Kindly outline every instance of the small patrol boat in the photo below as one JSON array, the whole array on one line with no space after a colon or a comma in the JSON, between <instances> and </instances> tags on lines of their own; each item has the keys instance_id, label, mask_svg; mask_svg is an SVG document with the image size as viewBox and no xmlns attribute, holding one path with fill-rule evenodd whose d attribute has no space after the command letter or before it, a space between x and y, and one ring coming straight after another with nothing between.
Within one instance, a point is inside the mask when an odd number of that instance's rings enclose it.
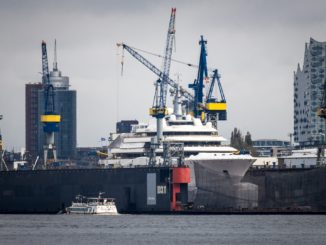
<instances>
[{"instance_id":1,"label":"small patrol boat","mask_svg":"<svg viewBox=\"0 0 326 245\"><path fill-rule=\"evenodd\" d=\"M66 209L66 213L69 214L87 214L108 215L116 215L118 214L114 199L112 198L105 198L101 196L105 193L104 192L100 192L98 196L99 197L86 197L81 195L77 195L76 197L76 201L71 203L73 204L72 205Z\"/></svg>"}]
</instances>

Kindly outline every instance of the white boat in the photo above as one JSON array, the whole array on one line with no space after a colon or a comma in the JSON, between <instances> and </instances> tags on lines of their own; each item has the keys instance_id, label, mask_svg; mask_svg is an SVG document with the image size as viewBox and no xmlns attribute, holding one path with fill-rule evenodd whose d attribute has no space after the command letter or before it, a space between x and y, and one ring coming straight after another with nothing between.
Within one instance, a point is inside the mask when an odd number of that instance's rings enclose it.
<instances>
[{"instance_id":1,"label":"white boat","mask_svg":"<svg viewBox=\"0 0 326 245\"><path fill-rule=\"evenodd\" d=\"M112 198L103 198L101 195L104 193L100 192L98 197L86 197L79 195L76 196L76 201L71 203L73 204L65 210L68 212L66 213L71 214L87 214L108 215L116 215L118 214L114 199Z\"/></svg>"}]
</instances>

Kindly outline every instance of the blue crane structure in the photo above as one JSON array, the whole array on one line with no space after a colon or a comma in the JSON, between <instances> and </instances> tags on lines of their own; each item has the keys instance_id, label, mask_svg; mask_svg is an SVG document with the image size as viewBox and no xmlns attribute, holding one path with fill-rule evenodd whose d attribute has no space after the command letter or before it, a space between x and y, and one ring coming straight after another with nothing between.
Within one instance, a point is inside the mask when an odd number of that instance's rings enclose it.
<instances>
[{"instance_id":1,"label":"blue crane structure","mask_svg":"<svg viewBox=\"0 0 326 245\"><path fill-rule=\"evenodd\" d=\"M155 92L153 104L149 111L149 114L157 119L157 142L159 145L163 137L162 120L167 113L166 101L167 91L168 84L174 88L178 88L180 92L183 96L189 100L193 100L193 96L191 94L181 87L179 88L178 84L169 77L169 75L171 60L173 45L175 38L175 23L176 9L172 7L171 13L168 30L166 43L165 50L165 54L163 57L163 72L141 55L135 50L129 46L123 43L116 44L126 50L134 57L157 75L158 79L155 84Z\"/></svg>"},{"instance_id":2,"label":"blue crane structure","mask_svg":"<svg viewBox=\"0 0 326 245\"><path fill-rule=\"evenodd\" d=\"M200 118L204 122L211 122L216 129L217 127L217 120L227 120L227 105L226 101L220 80L220 77L217 70L213 71L212 79L209 85L209 91L204 99L204 91L205 83L209 83L207 60L206 58L207 54L206 47L207 42L202 35L199 43L201 48L198 68L197 79L191 84L188 86L194 90L194 95L193 95L177 83L171 79L168 75L164 76L164 73L140 54L133 48L123 43L116 44L126 50L135 58L153 72L160 78L158 84L165 78L166 85L170 85L173 89L177 89L185 99L188 105L188 108L193 108L193 113L196 118ZM163 110L161 111L157 107L154 106L150 109L150 113L153 117L158 112L167 112ZM214 94L215 83L219 91L221 99L219 99ZM164 117L163 113L159 114ZM171 55L170 60L171 62Z\"/></svg>"},{"instance_id":3,"label":"blue crane structure","mask_svg":"<svg viewBox=\"0 0 326 245\"><path fill-rule=\"evenodd\" d=\"M149 61L133 48L124 43L118 43L117 46L122 46L123 49L126 50L135 58L146 67L159 77L163 77L163 72ZM187 100L191 102L194 100L194 96L188 91L181 86L176 82L170 78L171 77L166 76L166 80L167 84L174 88L174 89L179 88L180 91L183 97Z\"/></svg>"},{"instance_id":4,"label":"blue crane structure","mask_svg":"<svg viewBox=\"0 0 326 245\"><path fill-rule=\"evenodd\" d=\"M190 89L191 87L194 91L194 107L193 109L195 118L200 118L204 122L211 122L216 129L217 127L217 120L226 120L226 101L220 80L220 77L216 68L213 72L212 79L210 83L208 92L204 102L204 90L205 84L208 84L209 80L208 74L207 59L207 51L206 46L207 42L202 35L199 42L200 48L200 52L198 70L197 77L193 83L188 85ZM214 95L214 91L215 83L217 83L217 87L221 98L220 100Z\"/></svg>"},{"instance_id":5,"label":"blue crane structure","mask_svg":"<svg viewBox=\"0 0 326 245\"><path fill-rule=\"evenodd\" d=\"M193 89L194 91L194 107L193 109L194 117L203 119L204 120L205 116L204 115L204 107L203 98L204 96L203 91L205 86L204 83L204 78L206 82L208 79L207 62L206 58L207 54L206 49L206 45L207 41L203 39L202 35L199 43L201 47L199 62L198 69L197 77L194 82L195 83L189 84L189 86L188 87Z\"/></svg>"},{"instance_id":6,"label":"blue crane structure","mask_svg":"<svg viewBox=\"0 0 326 245\"><path fill-rule=\"evenodd\" d=\"M42 78L44 98L44 113L41 117L41 121L43 124L43 132L45 133L44 156L44 163L45 167L47 166L48 158L49 151L52 150L53 154L53 160L55 161L57 160L56 149L54 139L54 133L59 131L59 124L61 120L61 116L55 113L55 100L54 87L50 82L49 73L47 53L47 50L45 41L42 41L42 71L43 75Z\"/></svg>"},{"instance_id":7,"label":"blue crane structure","mask_svg":"<svg viewBox=\"0 0 326 245\"><path fill-rule=\"evenodd\" d=\"M217 128L217 121L222 121L227 120L227 105L222 86L220 80L220 76L217 69L213 70L213 75L209 86L209 90L206 97L205 110L207 117L207 121L211 122L213 126L213 127ZM217 85L218 91L220 95L220 99L218 99L218 95L214 95L214 89L216 83Z\"/></svg>"},{"instance_id":8,"label":"blue crane structure","mask_svg":"<svg viewBox=\"0 0 326 245\"><path fill-rule=\"evenodd\" d=\"M165 54L163 58L163 70L155 84L155 93L154 98L153 105L150 109L149 112L151 116L157 118L157 144L161 143L163 136L163 125L162 120L167 114L166 100L167 92L168 80L170 69L171 60L173 45L175 37L175 21L176 9L172 7L171 14L169 24L165 49Z\"/></svg>"}]
</instances>

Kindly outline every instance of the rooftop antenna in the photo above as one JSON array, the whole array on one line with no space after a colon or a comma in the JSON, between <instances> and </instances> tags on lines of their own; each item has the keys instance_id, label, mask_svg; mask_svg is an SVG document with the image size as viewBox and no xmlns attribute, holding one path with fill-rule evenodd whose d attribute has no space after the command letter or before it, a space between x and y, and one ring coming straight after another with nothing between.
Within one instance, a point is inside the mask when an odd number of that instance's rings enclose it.
<instances>
[{"instance_id":1,"label":"rooftop antenna","mask_svg":"<svg viewBox=\"0 0 326 245\"><path fill-rule=\"evenodd\" d=\"M55 38L54 51L54 60L53 67L53 71L57 71L58 70L57 65L57 51L56 44L56 40Z\"/></svg>"}]
</instances>

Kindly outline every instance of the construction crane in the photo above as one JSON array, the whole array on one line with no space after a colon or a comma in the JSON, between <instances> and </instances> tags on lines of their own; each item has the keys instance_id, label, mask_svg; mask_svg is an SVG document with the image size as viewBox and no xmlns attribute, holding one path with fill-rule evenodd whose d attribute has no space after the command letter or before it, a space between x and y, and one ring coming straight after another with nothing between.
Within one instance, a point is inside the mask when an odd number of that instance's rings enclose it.
<instances>
[{"instance_id":1,"label":"construction crane","mask_svg":"<svg viewBox=\"0 0 326 245\"><path fill-rule=\"evenodd\" d=\"M173 62L181 64L189 67L198 69L198 65L187 62L180 60L171 58L171 62L172 60ZM141 49L133 47L132 47L134 50L142 52L150 55L153 56L160 58L164 58L165 57L161 55L156 53ZM209 67L208 66L208 71L214 71L214 69Z\"/></svg>"},{"instance_id":2,"label":"construction crane","mask_svg":"<svg viewBox=\"0 0 326 245\"><path fill-rule=\"evenodd\" d=\"M135 58L146 67L159 77L163 77L163 72L149 61L133 48L124 43L118 43L117 46L120 47L120 46L125 50L126 50ZM167 84L171 86L173 88L179 88L179 90L181 94L186 100L190 101L190 102L194 100L194 96L188 91L181 86L176 82L170 78L168 77L166 77Z\"/></svg>"},{"instance_id":3,"label":"construction crane","mask_svg":"<svg viewBox=\"0 0 326 245\"><path fill-rule=\"evenodd\" d=\"M194 91L194 104L193 109L194 113L194 117L199 118L204 122L211 122L217 130L217 120L226 120L226 101L220 80L220 77L217 69L213 70L212 79L210 83L208 93L204 102L204 90L205 84L209 83L208 71L207 62L207 51L206 46L207 42L202 35L199 42L200 48L200 52L198 70L197 77L193 84L189 84L189 88L192 88ZM221 100L214 96L214 88L216 83L220 94Z\"/></svg>"},{"instance_id":4,"label":"construction crane","mask_svg":"<svg viewBox=\"0 0 326 245\"><path fill-rule=\"evenodd\" d=\"M57 159L56 149L54 139L54 133L59 131L59 124L61 120L61 116L55 113L55 101L54 86L50 83L49 74L48 61L47 54L47 50L45 41L42 41L42 70L43 74L42 79L43 83L44 103L44 113L41 117L41 121L43 124L43 132L45 133L44 156L44 164L46 168L48 159L50 159L48 154L52 149L53 155L53 160L56 161Z\"/></svg>"},{"instance_id":5,"label":"construction crane","mask_svg":"<svg viewBox=\"0 0 326 245\"><path fill-rule=\"evenodd\" d=\"M194 89L194 96L176 82L171 79L167 76L166 77L167 84L171 86L175 91L179 91L180 95L187 101L188 107L192 107L194 111L194 116L199 117L204 121L208 121L212 122L213 126L217 128L217 120L226 120L226 110L227 106L221 83L219 77L217 70L213 70L212 80L210 84L210 91L206 97L205 103L203 103L204 97L203 91L204 87L204 80L207 84L210 81L207 75L208 71L206 58L207 54L205 45L208 41L204 41L202 35L199 43L201 47L200 61L198 67L198 75L196 80L189 87ZM123 48L123 50L127 50L131 55L153 72L161 78L163 77L163 72L154 65L135 50L137 48L133 48L123 43L118 43L117 46ZM213 92L215 83L217 83L220 92L221 100L213 97ZM205 114L208 114L206 119ZM146 51L140 50L144 52ZM122 63L123 66L123 60Z\"/></svg>"},{"instance_id":6,"label":"construction crane","mask_svg":"<svg viewBox=\"0 0 326 245\"><path fill-rule=\"evenodd\" d=\"M223 120L227 120L227 106L226 101L223 90L220 80L220 74L219 76L218 71L217 69L213 71L213 74L210 85L209 84L209 89L208 93L206 97L205 110L207 117L207 121L208 121L212 123L213 127L217 129L217 124L218 120L222 121ZM217 95L213 93L214 91L215 84L217 84L218 91L220 95L221 99L219 100Z\"/></svg>"},{"instance_id":7,"label":"construction crane","mask_svg":"<svg viewBox=\"0 0 326 245\"><path fill-rule=\"evenodd\" d=\"M163 136L163 125L162 121L167 113L166 101L168 81L173 46L175 34L175 17L176 9L172 7L167 35L167 39L165 49L165 53L163 63L163 72L160 74L158 79L155 84L155 92L153 104L149 111L149 114L157 119L157 144L161 144Z\"/></svg>"},{"instance_id":8,"label":"construction crane","mask_svg":"<svg viewBox=\"0 0 326 245\"><path fill-rule=\"evenodd\" d=\"M202 102L196 102L195 97L188 91L181 86L176 82L170 78L166 77L168 86L169 85L174 89L179 91L181 95L188 103L192 107L210 114L208 117L208 121L213 120L213 116L218 110L219 114L217 120L226 120L226 103L224 95L218 74L214 75L216 70L213 70L212 81L210 84L209 94L205 97L207 97L206 102L207 106ZM141 63L144 65L155 74L159 76L159 77L163 77L163 72L154 65L144 57L136 51L136 48L133 48L124 43L118 43L117 46L121 47L129 53ZM205 79L203 79L201 85L197 83L198 79L194 81L194 84L189 85L194 89L195 95L196 93L199 98L198 94L200 92L195 90L200 90L202 95L203 95L204 84L204 80L207 82L208 77L205 76ZM213 89L216 82L218 83L218 87L220 91L221 96L221 100L217 101L212 98L213 94ZM218 104L212 103L214 102L218 102ZM203 65L197 67L203 67Z\"/></svg>"},{"instance_id":9,"label":"construction crane","mask_svg":"<svg viewBox=\"0 0 326 245\"><path fill-rule=\"evenodd\" d=\"M204 86L205 88L204 81L204 79L207 84L209 79L208 77L207 64L206 55L207 57L206 46L207 41L203 39L202 35L199 43L201 47L199 62L198 69L197 77L194 82L194 83L188 85L188 87L194 90L194 106L193 110L194 112L194 117L199 118L201 118L203 122L205 118L204 112L205 106L204 108L203 97L204 97L203 92Z\"/></svg>"}]
</instances>

